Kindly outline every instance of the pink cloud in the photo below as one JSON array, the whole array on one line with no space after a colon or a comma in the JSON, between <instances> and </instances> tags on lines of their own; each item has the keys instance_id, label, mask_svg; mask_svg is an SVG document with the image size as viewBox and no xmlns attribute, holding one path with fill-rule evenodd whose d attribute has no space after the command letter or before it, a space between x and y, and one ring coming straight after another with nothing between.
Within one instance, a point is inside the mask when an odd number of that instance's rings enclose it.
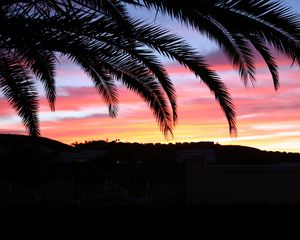
<instances>
[{"instance_id":1,"label":"pink cloud","mask_svg":"<svg viewBox=\"0 0 300 240\"><path fill-rule=\"evenodd\" d=\"M167 70L174 82L178 98L179 120L174 132L176 138L171 141L199 141L203 140L218 141L222 143L241 144L268 149L278 148L280 139L294 146L300 142L300 138L297 134L297 129L300 129L300 106L299 102L300 90L300 73L298 69L290 67L290 61L276 54L280 69L281 86L278 91L274 91L271 76L261 59L257 58L258 73L256 87L245 88L238 75L220 52L206 56L213 69L217 70L221 78L227 85L235 104L238 117L238 123L239 137L235 139L230 138L226 119L214 97L206 86L197 79L186 69L173 64L167 66ZM95 108L95 111L82 116L60 118L55 121L41 121L42 135L69 143L77 141L118 138L124 141L161 142L165 141L150 110L140 97L123 87L119 88L119 97L121 106L119 118L112 119L98 110L105 105L101 97L93 86L77 87L60 87L59 89L56 106L56 111L76 111L85 113L86 109ZM0 119L3 120L16 115L14 111L4 99L0 99ZM1 132L24 132L23 126L19 123L12 122L1 126ZM45 98L41 96L41 114L49 114L49 107ZM64 76L70 76L76 73L65 68Z\"/></svg>"},{"instance_id":2,"label":"pink cloud","mask_svg":"<svg viewBox=\"0 0 300 240\"><path fill-rule=\"evenodd\" d=\"M7 100L3 98L0 98L0 117L7 117L15 114L15 112L9 104Z\"/></svg>"}]
</instances>

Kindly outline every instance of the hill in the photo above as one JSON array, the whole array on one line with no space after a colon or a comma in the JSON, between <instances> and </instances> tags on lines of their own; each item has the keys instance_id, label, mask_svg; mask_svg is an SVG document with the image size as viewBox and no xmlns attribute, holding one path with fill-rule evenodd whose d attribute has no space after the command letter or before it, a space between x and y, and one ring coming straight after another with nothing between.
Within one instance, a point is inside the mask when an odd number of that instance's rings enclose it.
<instances>
[{"instance_id":1,"label":"hill","mask_svg":"<svg viewBox=\"0 0 300 240\"><path fill-rule=\"evenodd\" d=\"M285 152L275 151L268 151L262 150L255 148L243 146L238 146L230 145L226 146L219 145L215 145L216 157L220 164L242 164L253 165L270 164L274 164L292 162L296 162L300 163L300 153Z\"/></svg>"},{"instance_id":2,"label":"hill","mask_svg":"<svg viewBox=\"0 0 300 240\"><path fill-rule=\"evenodd\" d=\"M112 204L116 206L145 203L149 200L149 195L153 196L152 204L175 204L182 202L185 197L186 170L185 161L182 161L182 154L191 153L213 153L215 157L213 162L208 162L214 169L216 164L223 165L227 164L240 165L263 165L278 164L290 162L300 162L300 153L270 152L243 146L224 146L211 142L156 144L148 144L96 141L74 144L72 147L51 139L12 135L0 135L0 146L2 150L0 154L0 190L6 194L4 200L10 203L12 198L24 205L29 198L30 204L60 204L64 203L71 207L78 200L86 199L82 204L94 204L99 201L104 206ZM291 169L295 166L299 168L299 164L291 164Z\"/></svg>"},{"instance_id":3,"label":"hill","mask_svg":"<svg viewBox=\"0 0 300 240\"><path fill-rule=\"evenodd\" d=\"M6 134L0 134L0 148L16 148L37 147L41 147L46 148L50 150L57 151L62 151L67 150L72 148L72 147L66 144L62 143L58 141L43 137L32 137L24 135Z\"/></svg>"},{"instance_id":4,"label":"hill","mask_svg":"<svg viewBox=\"0 0 300 240\"><path fill-rule=\"evenodd\" d=\"M289 162L300 162L300 153L291 153L275 151L266 151L251 147L234 145L225 145L215 144L212 142L194 142L188 143L150 144L128 143L120 142L90 141L92 142L79 143L74 145L76 150L99 150L99 149L108 151L111 158L120 163L137 162L146 162L150 165L172 165L174 162L182 152L191 151L199 151L209 149L213 151L216 157L216 164L247 164L252 165L269 164L273 164Z\"/></svg>"},{"instance_id":5,"label":"hill","mask_svg":"<svg viewBox=\"0 0 300 240\"><path fill-rule=\"evenodd\" d=\"M277 164L291 162L300 162L300 153L294 153L263 151L255 148L243 146L225 146L208 142L158 144L149 144L97 141L93 141L73 144L73 147L54 140L40 137L34 138L28 136L0 134L0 173L16 175L25 174L116 174L178 174L182 175L184 172L184 162L177 160L182 152L209 149L213 151L216 160L214 164L240 164L252 165ZM68 161L60 161L64 159Z\"/></svg>"},{"instance_id":6,"label":"hill","mask_svg":"<svg viewBox=\"0 0 300 240\"><path fill-rule=\"evenodd\" d=\"M40 137L33 137L21 135L0 134L0 177L10 176L20 176L23 174L45 174L50 173L57 172L57 166L53 165L53 160L57 154L58 154L62 151L69 151L73 149L73 147L51 139Z\"/></svg>"}]
</instances>

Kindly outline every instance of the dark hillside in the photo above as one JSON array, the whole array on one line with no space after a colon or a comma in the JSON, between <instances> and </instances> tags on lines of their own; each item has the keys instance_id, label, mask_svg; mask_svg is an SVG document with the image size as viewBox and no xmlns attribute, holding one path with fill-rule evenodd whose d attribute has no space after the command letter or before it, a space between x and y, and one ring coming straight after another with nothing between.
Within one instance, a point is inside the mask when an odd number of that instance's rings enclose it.
<instances>
[{"instance_id":1,"label":"dark hillside","mask_svg":"<svg viewBox=\"0 0 300 240\"><path fill-rule=\"evenodd\" d=\"M61 143L50 139L11 135L0 135L0 206L19 206L22 211L22 206L28 206L35 210L40 208L56 213L60 210L72 211L78 207L84 211L90 211L98 214L100 211L110 216L114 211L121 212L125 209L131 214L136 212L142 214L155 211L160 212L163 208L167 211L177 210L173 213L180 213L180 206L184 215L189 209L184 207L188 172L185 163L186 156L197 156L191 159L209 159L208 166L212 169L221 169L229 166L214 166L227 164L238 165L261 165L278 164L280 169L280 164L300 162L300 153L273 152L263 151L255 148L240 146L224 146L210 142L163 144L148 144L96 141L73 144L73 147ZM199 207L199 213L226 211L240 211L238 205L231 208L208 206L204 205ZM295 165L299 170L299 164L290 164L292 169ZM252 205L247 205L251 214ZM209 158L212 152L215 158ZM259 211L265 205L259 205ZM232 166L241 168L245 166ZM207 154L204 158L201 154Z\"/></svg>"},{"instance_id":2,"label":"dark hillside","mask_svg":"<svg viewBox=\"0 0 300 240\"><path fill-rule=\"evenodd\" d=\"M206 149L213 149L216 155L216 162L219 164L259 164L271 164L287 162L300 162L300 153L294 153L266 151L251 147L243 146L212 144L212 142L203 142L159 144L150 144L128 143L116 142L92 141L83 143L75 144L75 149L82 150L95 150L100 149L108 151L115 161L123 162L150 161L152 165L157 161L159 165L163 164L162 162L169 164L175 161L182 151L194 151Z\"/></svg>"},{"instance_id":3,"label":"dark hillside","mask_svg":"<svg viewBox=\"0 0 300 240\"><path fill-rule=\"evenodd\" d=\"M300 153L291 153L283 152L275 151L277 152L271 151L264 151L254 148L243 146L229 146L215 145L216 157L218 162L222 164L248 164L252 165L273 164L289 162L300 162Z\"/></svg>"},{"instance_id":4,"label":"dark hillside","mask_svg":"<svg viewBox=\"0 0 300 240\"><path fill-rule=\"evenodd\" d=\"M245 164L250 165L277 164L289 162L300 162L300 153L294 153L263 151L255 148L241 146L224 146L210 142L157 144L150 144L128 143L114 141L110 142L102 141L93 141L73 144L73 147L54 140L43 138L34 138L26 136L1 134L0 137L0 173L5 175L10 174L17 176L24 174L106 174L165 174L182 175L184 172L184 163L178 159L182 152L213 150L216 160L215 164ZM59 160L59 156L63 156L64 161Z\"/></svg>"},{"instance_id":5,"label":"dark hillside","mask_svg":"<svg viewBox=\"0 0 300 240\"><path fill-rule=\"evenodd\" d=\"M37 147L37 146L50 149L54 151L59 151L71 149L72 147L68 145L52 139L41 137L32 137L24 135L4 134L0 134L0 147L15 147L19 148L28 147Z\"/></svg>"},{"instance_id":6,"label":"dark hillside","mask_svg":"<svg viewBox=\"0 0 300 240\"><path fill-rule=\"evenodd\" d=\"M24 174L47 174L52 168L51 172L55 171L56 167L53 163L53 160L57 154L58 154L62 151L69 151L73 149L73 147L54 140L40 137L33 137L18 135L0 134L0 172L1 176L16 176L20 177Z\"/></svg>"}]
</instances>

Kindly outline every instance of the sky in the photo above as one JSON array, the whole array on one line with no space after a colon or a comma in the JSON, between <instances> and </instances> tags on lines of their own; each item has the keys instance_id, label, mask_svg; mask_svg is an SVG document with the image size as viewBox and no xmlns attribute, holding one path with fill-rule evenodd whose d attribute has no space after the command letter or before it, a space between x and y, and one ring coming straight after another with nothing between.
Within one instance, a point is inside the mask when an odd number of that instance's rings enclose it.
<instances>
[{"instance_id":1,"label":"sky","mask_svg":"<svg viewBox=\"0 0 300 240\"><path fill-rule=\"evenodd\" d=\"M162 58L167 71L175 86L179 109L178 113L179 119L174 131L174 138L166 140L160 131L152 112L138 96L121 86L119 88L120 109L118 117L113 119L108 116L107 108L88 77L79 67L64 59L57 65L57 93L56 112L51 112L42 89L40 95L40 107L41 133L43 137L55 139L68 144L94 140L106 140L110 141L118 139L123 142L160 143L211 141L225 145L241 145L254 147L264 150L294 152L300 152L300 69L296 66L291 67L291 61L278 53L274 52L277 62L280 67L279 72L281 83L279 90L275 91L272 82L271 75L261 58L257 55L256 60L257 72L255 86L245 86L241 80L238 73L227 60L218 46L202 35L186 28L159 15L155 20L153 13L148 13L132 9L131 14L135 16L170 28L173 33L182 36L202 54L210 65L216 71L228 88L236 108L238 133L237 137L230 136L226 119L214 97L203 83L187 70L178 64ZM0 98L0 133L6 133L27 134L20 119L4 98ZM286 4L292 6L294 10L300 13L300 0L284 0Z\"/></svg>"}]
</instances>

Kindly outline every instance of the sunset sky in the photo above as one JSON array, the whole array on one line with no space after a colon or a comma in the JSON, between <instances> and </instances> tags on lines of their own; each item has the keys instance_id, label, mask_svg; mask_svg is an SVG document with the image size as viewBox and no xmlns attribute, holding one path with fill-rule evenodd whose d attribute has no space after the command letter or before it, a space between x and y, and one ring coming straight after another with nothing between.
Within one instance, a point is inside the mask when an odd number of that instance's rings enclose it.
<instances>
[{"instance_id":1,"label":"sunset sky","mask_svg":"<svg viewBox=\"0 0 300 240\"><path fill-rule=\"evenodd\" d=\"M117 118L111 119L108 115L107 108L93 86L92 82L79 67L62 58L57 66L57 95L56 112L51 112L42 90L40 94L40 115L42 136L58 140L70 144L76 141L81 142L88 140L112 140L119 139L124 142L159 142L163 143L177 142L213 141L225 145L232 144L256 147L263 150L300 152L300 70L298 66L291 67L292 62L274 51L280 70L281 85L278 91L274 90L271 75L261 58L257 54L256 63L257 71L255 87L251 85L245 87L238 74L228 62L217 45L201 35L185 28L159 15L154 22L170 28L172 32L184 37L190 43L202 54L228 87L236 107L237 117L238 137L230 137L226 119L214 97L203 83L187 70L174 62L163 59L164 64L175 86L179 109L179 120L174 132L174 138L167 141L160 131L156 121L146 103L133 93L120 86L119 90L120 98L120 110ZM0 133L9 133L26 134L20 119L4 98L0 97ZM133 10L132 15L142 18L149 22L154 21L154 14ZM295 0L283 1L293 7L295 11L300 12L300 0Z\"/></svg>"}]
</instances>

